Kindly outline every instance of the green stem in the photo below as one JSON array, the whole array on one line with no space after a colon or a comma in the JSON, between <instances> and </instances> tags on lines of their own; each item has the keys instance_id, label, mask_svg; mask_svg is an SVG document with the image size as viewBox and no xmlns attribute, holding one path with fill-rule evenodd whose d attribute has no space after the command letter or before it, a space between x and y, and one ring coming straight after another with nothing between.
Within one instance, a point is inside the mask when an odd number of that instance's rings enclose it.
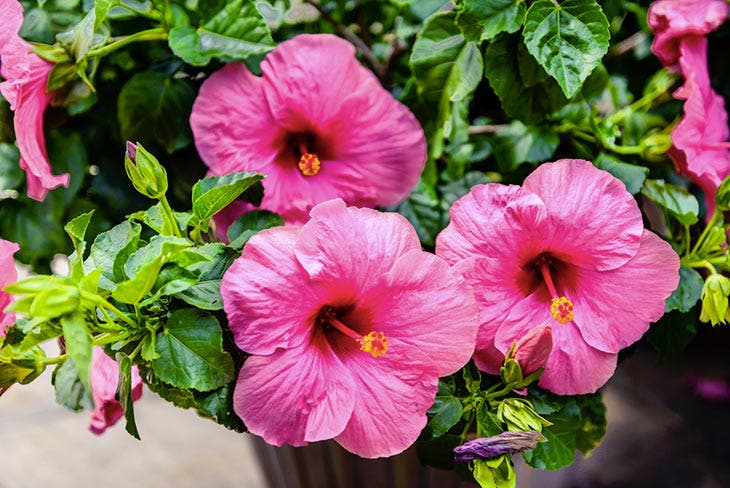
<instances>
[{"instance_id":1,"label":"green stem","mask_svg":"<svg viewBox=\"0 0 730 488\"><path fill-rule=\"evenodd\" d=\"M48 358L44 358L41 363L45 365L58 364L62 363L67 359L68 355L69 354L63 354L56 357Z\"/></svg>"},{"instance_id":2,"label":"green stem","mask_svg":"<svg viewBox=\"0 0 730 488\"><path fill-rule=\"evenodd\" d=\"M659 92L654 91L647 94L625 107L619 110L607 118L607 121L612 124L616 124L624 120L627 115L651 106L655 100L665 94L666 92L663 91Z\"/></svg>"},{"instance_id":3,"label":"green stem","mask_svg":"<svg viewBox=\"0 0 730 488\"><path fill-rule=\"evenodd\" d=\"M99 296L85 291L81 291L81 298L86 300L103 309L109 310L119 317L122 320L135 329L138 327L137 323L130 319L126 314L110 303L104 299Z\"/></svg>"},{"instance_id":4,"label":"green stem","mask_svg":"<svg viewBox=\"0 0 730 488\"><path fill-rule=\"evenodd\" d=\"M712 274L718 274L717 270L713 264L722 264L726 261L722 257L722 261L714 260L703 259L689 260L682 259L680 264L684 267L693 268L703 268L708 270Z\"/></svg>"},{"instance_id":5,"label":"green stem","mask_svg":"<svg viewBox=\"0 0 730 488\"><path fill-rule=\"evenodd\" d=\"M163 216L167 221L173 232L174 236L178 237L182 237L179 227L175 218L174 213L164 193L159 199L164 214Z\"/></svg>"},{"instance_id":6,"label":"green stem","mask_svg":"<svg viewBox=\"0 0 730 488\"><path fill-rule=\"evenodd\" d=\"M689 258L690 254L691 244L691 240L690 229L688 225L684 225L685 231L685 251L684 256Z\"/></svg>"},{"instance_id":7,"label":"green stem","mask_svg":"<svg viewBox=\"0 0 730 488\"><path fill-rule=\"evenodd\" d=\"M694 246L689 254L694 256L704 243L709 233L714 226L718 219L718 217L722 216L718 214L717 210L715 210L710 221L703 230Z\"/></svg>"},{"instance_id":8,"label":"green stem","mask_svg":"<svg viewBox=\"0 0 730 488\"><path fill-rule=\"evenodd\" d=\"M87 58L103 57L129 44L136 42L149 41L166 40L168 37L168 32L161 28L155 28L142 31L136 33L119 39L107 45L90 50L87 54Z\"/></svg>"}]
</instances>

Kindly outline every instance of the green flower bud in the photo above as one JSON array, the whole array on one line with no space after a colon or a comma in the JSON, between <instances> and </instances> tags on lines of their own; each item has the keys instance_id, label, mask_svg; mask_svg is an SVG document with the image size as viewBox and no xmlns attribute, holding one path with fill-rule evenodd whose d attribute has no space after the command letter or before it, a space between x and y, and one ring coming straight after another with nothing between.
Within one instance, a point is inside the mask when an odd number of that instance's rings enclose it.
<instances>
[{"instance_id":1,"label":"green flower bud","mask_svg":"<svg viewBox=\"0 0 730 488\"><path fill-rule=\"evenodd\" d=\"M541 432L543 427L551 425L552 424L538 414L527 400L519 398L505 398L499 405L497 411L497 418L507 425L508 430L513 431L527 431L534 430Z\"/></svg>"},{"instance_id":2,"label":"green flower bud","mask_svg":"<svg viewBox=\"0 0 730 488\"><path fill-rule=\"evenodd\" d=\"M727 176L722 182L718 188L715 198L716 207L722 211L726 211L730 210L730 176Z\"/></svg>"},{"instance_id":3,"label":"green flower bud","mask_svg":"<svg viewBox=\"0 0 730 488\"><path fill-rule=\"evenodd\" d=\"M713 326L718 324L725 323L730 317L728 317L728 295L730 295L730 280L724 276L719 274L712 274L706 280L701 294L702 304L700 320L704 322L710 322Z\"/></svg>"},{"instance_id":4,"label":"green flower bud","mask_svg":"<svg viewBox=\"0 0 730 488\"><path fill-rule=\"evenodd\" d=\"M506 384L520 383L523 379L523 374L522 369L519 363L514 359L506 358L500 372L503 381Z\"/></svg>"},{"instance_id":5,"label":"green flower bud","mask_svg":"<svg viewBox=\"0 0 730 488\"><path fill-rule=\"evenodd\" d=\"M156 158L139 144L135 144L127 140L125 159L125 169L129 178L137 191L143 195L153 199L159 199L164 196L168 188L168 183L166 171Z\"/></svg>"},{"instance_id":6,"label":"green flower bud","mask_svg":"<svg viewBox=\"0 0 730 488\"><path fill-rule=\"evenodd\" d=\"M656 162L660 161L666 158L666 151L673 145L669 135L665 134L653 134L643 139L641 143L641 154L643 158L649 161Z\"/></svg>"}]
</instances>

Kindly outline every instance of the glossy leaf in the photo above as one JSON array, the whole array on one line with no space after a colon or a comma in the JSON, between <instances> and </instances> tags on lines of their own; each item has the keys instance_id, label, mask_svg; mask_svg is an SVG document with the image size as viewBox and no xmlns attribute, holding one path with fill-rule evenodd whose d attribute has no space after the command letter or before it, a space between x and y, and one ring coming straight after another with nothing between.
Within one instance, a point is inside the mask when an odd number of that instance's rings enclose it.
<instances>
[{"instance_id":1,"label":"glossy leaf","mask_svg":"<svg viewBox=\"0 0 730 488\"><path fill-rule=\"evenodd\" d=\"M208 177L198 182L193 186L192 195L193 216L201 225L204 231L207 231L210 218L247 191L256 190L264 176L256 173L246 172L239 172L225 175Z\"/></svg>"},{"instance_id":2,"label":"glossy leaf","mask_svg":"<svg viewBox=\"0 0 730 488\"><path fill-rule=\"evenodd\" d=\"M526 11L525 1L521 0L464 0L463 7L457 18L457 23L468 40L490 40L502 32L514 33L519 30L524 22Z\"/></svg>"},{"instance_id":3,"label":"glossy leaf","mask_svg":"<svg viewBox=\"0 0 730 488\"><path fill-rule=\"evenodd\" d=\"M698 218L699 206L697 199L690 193L674 185L666 183L662 180L646 180L640 193L656 203L670 214L676 218L684 225L692 225L697 222Z\"/></svg>"}]
</instances>

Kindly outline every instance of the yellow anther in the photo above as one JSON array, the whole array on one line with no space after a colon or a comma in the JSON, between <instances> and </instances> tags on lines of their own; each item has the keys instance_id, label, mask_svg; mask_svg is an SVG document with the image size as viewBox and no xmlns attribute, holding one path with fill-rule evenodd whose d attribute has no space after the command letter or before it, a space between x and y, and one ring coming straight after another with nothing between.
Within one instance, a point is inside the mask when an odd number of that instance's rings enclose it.
<instances>
[{"instance_id":1,"label":"yellow anther","mask_svg":"<svg viewBox=\"0 0 730 488\"><path fill-rule=\"evenodd\" d=\"M388 340L384 333L372 331L366 335L361 339L357 339L361 346L360 350L370 353L375 358L385 354L388 348Z\"/></svg>"},{"instance_id":2,"label":"yellow anther","mask_svg":"<svg viewBox=\"0 0 730 488\"><path fill-rule=\"evenodd\" d=\"M567 323L574 319L574 306L572 302L564 296L559 297L561 298L552 298L551 311L553 317L560 323Z\"/></svg>"},{"instance_id":3,"label":"yellow anther","mask_svg":"<svg viewBox=\"0 0 730 488\"><path fill-rule=\"evenodd\" d=\"M321 168L321 163L317 155L312 153L307 152L307 153L302 154L298 163L298 168L304 176L312 176L317 175Z\"/></svg>"}]
</instances>

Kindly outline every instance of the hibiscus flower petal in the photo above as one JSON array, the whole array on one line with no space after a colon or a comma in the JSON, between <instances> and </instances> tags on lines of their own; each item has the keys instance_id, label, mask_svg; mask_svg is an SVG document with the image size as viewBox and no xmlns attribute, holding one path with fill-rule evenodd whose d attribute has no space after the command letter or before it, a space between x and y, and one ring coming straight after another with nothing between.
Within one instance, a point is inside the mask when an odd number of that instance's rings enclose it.
<instances>
[{"instance_id":1,"label":"hibiscus flower petal","mask_svg":"<svg viewBox=\"0 0 730 488\"><path fill-rule=\"evenodd\" d=\"M426 354L429 363L435 362L438 366L438 376L445 376L455 372L468 362L474 350L463 346L475 342L478 323L478 312L471 287L451 270L447 263L433 254L414 249L403 254L386 275L383 284L364 293L362 301L369 304L372 311L371 316L376 329L385 333L389 340L396 339Z\"/></svg>"},{"instance_id":2,"label":"hibiscus flower petal","mask_svg":"<svg viewBox=\"0 0 730 488\"><path fill-rule=\"evenodd\" d=\"M609 173L596 168L588 161L563 159L552 163L542 164L524 180L523 187L537 194L548 208L553 228L550 247L559 250L558 254L567 255L571 264L601 270L615 269L628 261L638 250L643 230L641 213L632 195L627 192L624 184Z\"/></svg>"},{"instance_id":3,"label":"hibiscus flower petal","mask_svg":"<svg viewBox=\"0 0 730 488\"><path fill-rule=\"evenodd\" d=\"M251 356L245 362L239 374L233 397L234 410L244 422L251 433L261 436L268 443L279 446L286 443L295 446L305 445L310 442L332 438L343 431L351 415L356 397L354 382L350 373L332 352L323 337L312 338L312 343L305 343L290 349L280 349L268 356Z\"/></svg>"},{"instance_id":4,"label":"hibiscus flower petal","mask_svg":"<svg viewBox=\"0 0 730 488\"><path fill-rule=\"evenodd\" d=\"M15 318L14 313L4 313L4 309L10 304L12 297L9 293L2 291L2 288L17 281L17 273L13 257L14 253L18 251L19 247L16 243L0 239L0 336L4 336L6 327L14 322Z\"/></svg>"},{"instance_id":5,"label":"hibiscus flower petal","mask_svg":"<svg viewBox=\"0 0 730 488\"><path fill-rule=\"evenodd\" d=\"M311 212L311 220L302 227L295 248L297 259L313 280L335 286L347 286L354 292L359 292L381 282L384 274L390 270L400 256L413 249L421 250L420 242L414 228L404 217L395 213L382 213L371 209L347 207L342 200L336 199L317 205Z\"/></svg>"},{"instance_id":6,"label":"hibiscus flower petal","mask_svg":"<svg viewBox=\"0 0 730 488\"><path fill-rule=\"evenodd\" d=\"M244 247L242 254L224 274L221 284L223 303L236 344L243 350L252 354L271 354L278 348L295 346L308 339L312 322L319 302L305 272L294 257L294 245L299 229L294 227L279 227L261 231L250 239Z\"/></svg>"},{"instance_id":7,"label":"hibiscus flower petal","mask_svg":"<svg viewBox=\"0 0 730 488\"><path fill-rule=\"evenodd\" d=\"M584 341L576 325L572 321L564 324L553 324L552 331L553 349L547 361L544 372L539 381L538 385L560 395L574 395L592 393L605 384L615 371L617 359L617 354L606 353L593 348Z\"/></svg>"},{"instance_id":8,"label":"hibiscus flower petal","mask_svg":"<svg viewBox=\"0 0 730 488\"><path fill-rule=\"evenodd\" d=\"M438 368L415 348L394 338L389 343L388 353L376 358L356 350L341 356L343 363L349 370L355 382L354 394L355 402L351 417L343 432L335 438L344 448L362 457L368 458L385 457L399 453L414 443L427 421L426 412L434 400L438 382Z\"/></svg>"},{"instance_id":9,"label":"hibiscus flower petal","mask_svg":"<svg viewBox=\"0 0 730 488\"><path fill-rule=\"evenodd\" d=\"M601 272L584 269L579 270L579 286L574 292L575 322L586 342L594 348L610 353L615 353L640 339L649 328L649 324L661 318L664 312L666 299L677 286L679 281L679 258L668 243L649 231L644 231L640 248L636 255L622 267L611 271Z\"/></svg>"},{"instance_id":10,"label":"hibiscus flower petal","mask_svg":"<svg viewBox=\"0 0 730 488\"><path fill-rule=\"evenodd\" d=\"M89 429L95 434L100 435L124 416L124 409L116 398L120 371L119 364L106 354L101 347L96 346L93 351L90 375L90 386L95 408L91 414ZM141 397L143 385L137 366L132 367L132 398L134 402Z\"/></svg>"}]
</instances>

